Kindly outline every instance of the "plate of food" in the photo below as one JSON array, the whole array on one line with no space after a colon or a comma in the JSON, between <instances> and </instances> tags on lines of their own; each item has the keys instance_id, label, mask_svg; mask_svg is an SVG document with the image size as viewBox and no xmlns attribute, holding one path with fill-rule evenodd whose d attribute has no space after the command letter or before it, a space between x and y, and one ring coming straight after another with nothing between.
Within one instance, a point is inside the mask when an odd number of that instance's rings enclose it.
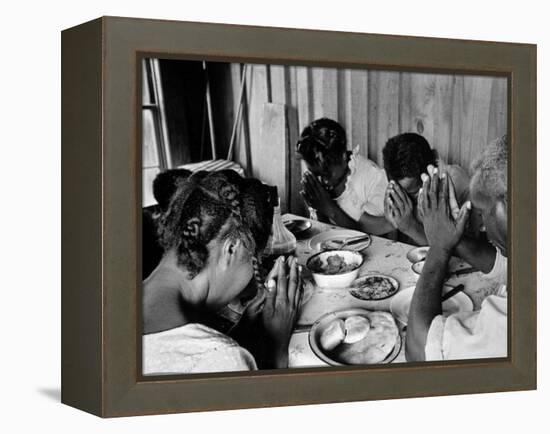
<instances>
[{"instance_id":1,"label":"plate of food","mask_svg":"<svg viewBox=\"0 0 550 434\"><path fill-rule=\"evenodd\" d=\"M339 250L342 245L351 238L358 237L365 237L365 239L360 242L355 242L347 246L345 246L343 250L347 250L359 252L369 247L372 241L369 235L362 232L351 230L332 230L330 231L322 232L311 238L309 245L310 249L315 250Z\"/></svg>"},{"instance_id":2,"label":"plate of food","mask_svg":"<svg viewBox=\"0 0 550 434\"><path fill-rule=\"evenodd\" d=\"M311 273L316 284L320 287L333 287L340 288L349 286L357 277L359 270L363 263L364 259L360 253L346 250L337 250L333 251L326 251L320 252L310 257L306 262L306 266Z\"/></svg>"},{"instance_id":3,"label":"plate of food","mask_svg":"<svg viewBox=\"0 0 550 434\"><path fill-rule=\"evenodd\" d=\"M389 312L371 311L363 309L349 309L325 314L313 324L309 334L309 342L313 352L322 360L332 366L380 364L389 363L395 359L401 350L402 341L398 327L393 316Z\"/></svg>"},{"instance_id":4,"label":"plate of food","mask_svg":"<svg viewBox=\"0 0 550 434\"><path fill-rule=\"evenodd\" d=\"M390 306L390 310L397 321L403 325L407 325L409 313L410 305L415 288L415 286L403 289L392 299ZM448 316L454 313L465 311L473 311L474 307L473 303L469 296L463 292L459 292L443 302L442 307L444 316ZM452 290L452 287L444 286L444 292Z\"/></svg>"},{"instance_id":5,"label":"plate of food","mask_svg":"<svg viewBox=\"0 0 550 434\"><path fill-rule=\"evenodd\" d=\"M393 277L380 274L370 274L368 275L364 275L359 277L353 281L349 292L355 298L366 301L381 300L391 297L399 290L399 282Z\"/></svg>"},{"instance_id":6,"label":"plate of food","mask_svg":"<svg viewBox=\"0 0 550 434\"><path fill-rule=\"evenodd\" d=\"M290 219L285 219L283 222L286 228L296 236L300 236L304 234L308 230L312 227L312 222L306 219L292 218Z\"/></svg>"}]
</instances>

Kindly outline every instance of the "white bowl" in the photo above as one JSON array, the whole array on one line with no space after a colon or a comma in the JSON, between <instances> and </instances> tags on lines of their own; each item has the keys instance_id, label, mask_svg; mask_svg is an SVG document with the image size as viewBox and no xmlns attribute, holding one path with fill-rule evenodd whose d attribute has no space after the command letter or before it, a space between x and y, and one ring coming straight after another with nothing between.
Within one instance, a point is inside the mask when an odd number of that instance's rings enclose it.
<instances>
[{"instance_id":1,"label":"white bowl","mask_svg":"<svg viewBox=\"0 0 550 434\"><path fill-rule=\"evenodd\" d=\"M424 246L420 247L417 247L412 249L407 252L407 258L410 262L414 264L418 262L423 261L426 259L429 250L429 246Z\"/></svg>"},{"instance_id":2,"label":"white bowl","mask_svg":"<svg viewBox=\"0 0 550 434\"><path fill-rule=\"evenodd\" d=\"M315 254L308 259L306 265L311 272L317 286L325 288L331 287L336 288L342 288L349 287L351 283L355 280L364 261L363 256L357 252L345 250L333 250ZM327 258L337 255L344 259L345 263L353 266L353 270L337 274L325 274L311 268L313 261L319 259L323 266L327 266Z\"/></svg>"},{"instance_id":3,"label":"white bowl","mask_svg":"<svg viewBox=\"0 0 550 434\"><path fill-rule=\"evenodd\" d=\"M423 268L425 264L425 260L421 260L421 261L414 263L413 263L411 267L414 273L418 275L420 275L422 272Z\"/></svg>"}]
</instances>

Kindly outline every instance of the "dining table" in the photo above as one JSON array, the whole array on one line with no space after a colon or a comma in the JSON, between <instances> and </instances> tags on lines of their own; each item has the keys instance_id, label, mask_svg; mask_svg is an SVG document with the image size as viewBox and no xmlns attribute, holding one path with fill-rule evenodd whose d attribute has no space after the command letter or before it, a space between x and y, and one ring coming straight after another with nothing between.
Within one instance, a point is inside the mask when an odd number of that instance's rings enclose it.
<instances>
[{"instance_id":1,"label":"dining table","mask_svg":"<svg viewBox=\"0 0 550 434\"><path fill-rule=\"evenodd\" d=\"M325 314L342 310L359 308L374 311L383 311L390 312L391 299L400 291L415 286L419 276L412 269L412 264L407 258L407 253L416 246L378 236L371 235L371 244L360 252L365 258L357 275L380 274L392 277L398 282L399 290L391 297L379 300L361 300L350 294L350 288L321 288L316 285L306 265L308 258L322 250L320 246L312 245L312 239L319 234L337 230L344 230L344 228L291 214L283 214L283 222L300 219L309 220L312 226L296 236L297 240L295 254L298 264L302 266L303 291L302 302L299 309L296 326L289 345L289 368L318 367L330 366L314 354L309 342L309 332L313 324ZM474 310L479 310L484 299L498 290L498 285L484 278L484 274L476 270L458 275L452 273L445 283L450 288L460 284L464 285L464 293L471 299ZM397 355L391 363L406 363L405 351L406 326L396 320L400 332L402 345ZM454 257L454 271L471 269L470 265Z\"/></svg>"}]
</instances>

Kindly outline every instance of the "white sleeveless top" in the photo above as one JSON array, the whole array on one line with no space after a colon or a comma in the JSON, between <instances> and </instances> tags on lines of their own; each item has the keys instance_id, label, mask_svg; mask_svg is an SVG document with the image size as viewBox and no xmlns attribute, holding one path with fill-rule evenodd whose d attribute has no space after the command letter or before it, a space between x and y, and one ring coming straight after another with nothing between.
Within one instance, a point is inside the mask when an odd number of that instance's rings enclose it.
<instances>
[{"instance_id":1,"label":"white sleeveless top","mask_svg":"<svg viewBox=\"0 0 550 434\"><path fill-rule=\"evenodd\" d=\"M142 338L143 348L143 375L158 375L192 373L223 372L253 370L257 369L256 363L252 355L245 349L241 347L231 338L207 326L197 323L186 324L186 325L162 332L145 335Z\"/></svg>"}]
</instances>

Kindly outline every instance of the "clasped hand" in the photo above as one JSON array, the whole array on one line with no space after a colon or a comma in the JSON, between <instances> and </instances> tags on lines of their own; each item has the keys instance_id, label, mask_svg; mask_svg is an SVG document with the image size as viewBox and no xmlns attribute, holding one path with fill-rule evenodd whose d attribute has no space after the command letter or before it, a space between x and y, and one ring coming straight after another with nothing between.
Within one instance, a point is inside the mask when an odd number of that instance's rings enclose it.
<instances>
[{"instance_id":1,"label":"clasped hand","mask_svg":"<svg viewBox=\"0 0 550 434\"><path fill-rule=\"evenodd\" d=\"M259 293L247 308L247 317L251 319L261 318L263 326L267 336L277 348L286 349L295 325L297 312L300 305L302 295L300 270L295 257L291 256L286 260L281 256L276 261L267 279L266 286L268 291Z\"/></svg>"},{"instance_id":2,"label":"clasped hand","mask_svg":"<svg viewBox=\"0 0 550 434\"><path fill-rule=\"evenodd\" d=\"M428 167L430 175L426 174L422 174L423 185L419 193L419 204L423 217L424 231L430 247L434 247L442 249L449 252L459 243L464 233L465 228L471 208L471 204L468 200L459 208L456 201L456 196L452 182L449 176L445 173L439 174L437 168Z\"/></svg>"},{"instance_id":3,"label":"clasped hand","mask_svg":"<svg viewBox=\"0 0 550 434\"><path fill-rule=\"evenodd\" d=\"M300 192L307 205L318 211L325 213L334 203L328 191L323 186L319 180L310 172L306 172L303 177L301 184L302 183L303 190Z\"/></svg>"},{"instance_id":4,"label":"clasped hand","mask_svg":"<svg viewBox=\"0 0 550 434\"><path fill-rule=\"evenodd\" d=\"M393 227L403 232L407 232L414 222L415 218L414 213L414 208L411 200L406 192L397 183L392 180L389 183L385 193L384 208L385 218L391 223Z\"/></svg>"}]
</instances>

